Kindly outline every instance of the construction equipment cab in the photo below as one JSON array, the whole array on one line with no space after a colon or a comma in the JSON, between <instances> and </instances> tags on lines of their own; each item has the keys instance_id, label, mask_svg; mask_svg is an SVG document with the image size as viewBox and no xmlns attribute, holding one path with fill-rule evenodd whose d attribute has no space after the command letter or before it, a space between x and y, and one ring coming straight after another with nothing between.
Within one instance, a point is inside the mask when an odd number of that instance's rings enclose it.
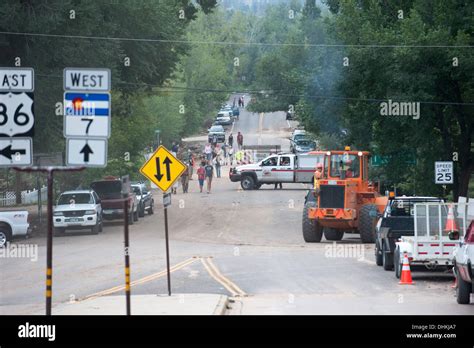
<instances>
[{"instance_id":1,"label":"construction equipment cab","mask_svg":"<svg viewBox=\"0 0 474 348\"><path fill-rule=\"evenodd\" d=\"M382 197L378 192L378 186L371 183L368 177L368 163L370 154L366 151L352 151L349 146L342 151L331 151L323 152L323 165L321 179L317 179L315 174L314 190L310 191L306 198L303 213L303 236L306 242L320 242L323 235L329 240L340 240L345 233L359 233L363 242L375 242L375 228L377 213L381 213L386 205L387 197ZM308 156L314 153L309 151Z\"/></svg>"}]
</instances>

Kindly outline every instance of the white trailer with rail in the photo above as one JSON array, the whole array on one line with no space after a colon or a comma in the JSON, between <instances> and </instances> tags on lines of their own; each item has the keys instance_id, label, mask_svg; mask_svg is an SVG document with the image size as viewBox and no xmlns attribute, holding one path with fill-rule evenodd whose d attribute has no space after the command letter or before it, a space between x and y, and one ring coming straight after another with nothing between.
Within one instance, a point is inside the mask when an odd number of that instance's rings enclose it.
<instances>
[{"instance_id":1,"label":"white trailer with rail","mask_svg":"<svg viewBox=\"0 0 474 348\"><path fill-rule=\"evenodd\" d=\"M398 279L400 277L404 255L406 253L411 266L417 266L424 265L427 269L442 268L451 268L453 265L453 250L461 243L457 240L449 240L449 233L455 230L462 236L466 229L467 217L467 205L455 203L422 203L418 204L414 204L414 236L402 236L396 244L394 255L394 263L395 273Z\"/></svg>"}]
</instances>

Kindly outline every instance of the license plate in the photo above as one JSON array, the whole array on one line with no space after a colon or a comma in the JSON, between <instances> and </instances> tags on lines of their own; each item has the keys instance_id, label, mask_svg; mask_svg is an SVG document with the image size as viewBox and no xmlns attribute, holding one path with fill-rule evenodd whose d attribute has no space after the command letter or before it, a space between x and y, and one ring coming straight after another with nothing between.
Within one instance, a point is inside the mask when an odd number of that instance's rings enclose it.
<instances>
[{"instance_id":1,"label":"license plate","mask_svg":"<svg viewBox=\"0 0 474 348\"><path fill-rule=\"evenodd\" d=\"M84 220L81 218L69 218L71 219L67 219L66 222L81 222Z\"/></svg>"}]
</instances>

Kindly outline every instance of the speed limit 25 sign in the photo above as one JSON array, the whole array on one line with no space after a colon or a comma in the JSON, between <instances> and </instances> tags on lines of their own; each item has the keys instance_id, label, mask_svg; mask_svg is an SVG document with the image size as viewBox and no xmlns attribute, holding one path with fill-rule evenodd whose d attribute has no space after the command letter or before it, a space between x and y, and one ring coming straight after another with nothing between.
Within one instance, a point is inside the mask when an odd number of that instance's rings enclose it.
<instances>
[{"instance_id":1,"label":"speed limit 25 sign","mask_svg":"<svg viewBox=\"0 0 474 348\"><path fill-rule=\"evenodd\" d=\"M34 134L34 100L33 93L27 92L0 92L0 137L32 137Z\"/></svg>"},{"instance_id":2,"label":"speed limit 25 sign","mask_svg":"<svg viewBox=\"0 0 474 348\"><path fill-rule=\"evenodd\" d=\"M451 161L438 161L436 162L435 163L435 183L438 184L453 184L453 162Z\"/></svg>"}]
</instances>

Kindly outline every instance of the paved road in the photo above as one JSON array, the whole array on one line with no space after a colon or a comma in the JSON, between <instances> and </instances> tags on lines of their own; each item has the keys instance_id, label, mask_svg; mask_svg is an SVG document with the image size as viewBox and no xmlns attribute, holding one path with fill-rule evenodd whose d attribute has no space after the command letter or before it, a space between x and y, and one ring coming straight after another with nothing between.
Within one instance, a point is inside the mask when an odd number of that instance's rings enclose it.
<instances>
[{"instance_id":1,"label":"paved road","mask_svg":"<svg viewBox=\"0 0 474 348\"><path fill-rule=\"evenodd\" d=\"M263 186L259 191L242 191L237 183L232 183L227 179L228 167L221 178L215 180L212 194L199 194L196 180L191 181L190 192L173 196L173 203L169 211L172 276L172 290L176 293L205 293L226 294L234 297L230 314L474 314L474 305L458 305L455 300L451 274L418 272L413 274L415 286L399 286L393 272L384 271L374 263L373 246L360 244L358 235L346 234L343 240L335 244L325 241L319 244L305 244L301 234L301 214L305 188L302 184L285 185L284 190L275 190L270 186ZM108 223L101 235L69 235L54 239L53 301L55 305L72 300L80 300L87 297L123 294L123 232L119 223ZM35 263L27 259L0 258L0 314L20 314L41 313L44 307L45 238L35 238L20 242L39 246L39 258ZM145 294L166 293L163 215L162 209L157 209L155 215L144 217L131 227L131 260L132 294ZM243 112L233 128L234 135L240 129L244 134L246 144L288 144L286 138L288 125L282 113L260 115ZM159 201L160 194L156 191L155 198Z\"/></svg>"}]
</instances>

